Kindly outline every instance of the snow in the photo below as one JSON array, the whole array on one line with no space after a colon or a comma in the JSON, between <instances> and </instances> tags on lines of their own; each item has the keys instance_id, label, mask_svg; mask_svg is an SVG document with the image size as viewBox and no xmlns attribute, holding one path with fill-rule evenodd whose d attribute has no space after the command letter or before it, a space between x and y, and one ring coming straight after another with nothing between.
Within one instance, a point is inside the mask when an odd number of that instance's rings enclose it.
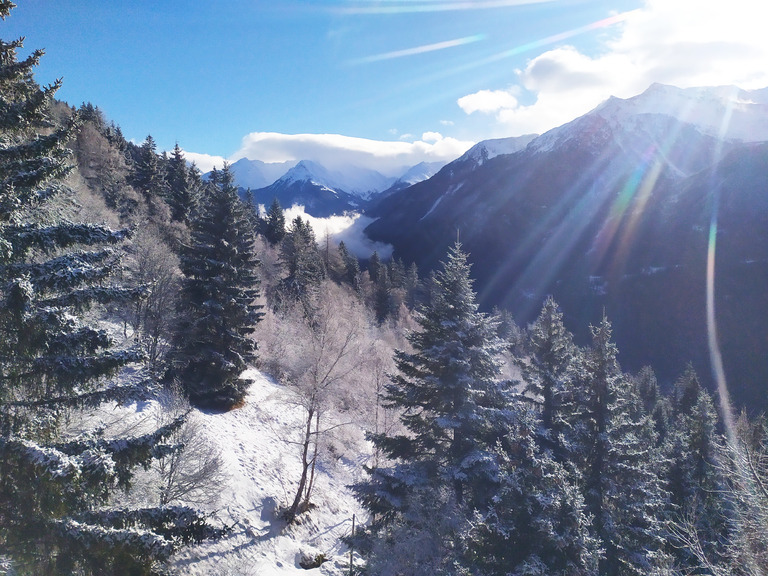
<instances>
[{"instance_id":1,"label":"snow","mask_svg":"<svg viewBox=\"0 0 768 576\"><path fill-rule=\"evenodd\" d=\"M733 86L705 87L680 89L670 85L652 84L643 94L624 100L613 97L602 104L594 111L617 127L625 124L631 119L647 114L656 114L673 117L697 127L702 133L747 142L768 141L768 90L745 91Z\"/></svg>"},{"instance_id":2,"label":"snow","mask_svg":"<svg viewBox=\"0 0 768 576\"><path fill-rule=\"evenodd\" d=\"M373 195L386 189L391 186L395 179L384 176L378 171L348 165L343 171L332 171L315 162L303 160L279 178L278 182L288 185L294 182L300 182L309 181L319 186L335 190L340 190L363 199L368 199Z\"/></svg>"},{"instance_id":3,"label":"snow","mask_svg":"<svg viewBox=\"0 0 768 576\"><path fill-rule=\"evenodd\" d=\"M657 83L652 85L642 94L626 99L611 97L586 115L546 133L532 142L532 149L538 152L549 152L559 145L576 137L588 122L593 127L599 124L595 120L605 120L604 129L616 132L629 132L658 125L666 125L666 119L671 117L693 126L703 134L714 136L724 140L734 140L746 142L759 142L768 141L768 89L746 91L733 86L690 88L681 89L676 87Z\"/></svg>"},{"instance_id":4,"label":"snow","mask_svg":"<svg viewBox=\"0 0 768 576\"><path fill-rule=\"evenodd\" d=\"M430 178L438 172L446 163L441 162L422 162L410 168L399 177L396 183L412 185Z\"/></svg>"},{"instance_id":5,"label":"snow","mask_svg":"<svg viewBox=\"0 0 768 576\"><path fill-rule=\"evenodd\" d=\"M529 143L535 139L538 135L532 134L522 136L485 140L480 142L474 146L458 159L457 162L472 160L478 165L482 165L485 162L497 156L515 153L525 149Z\"/></svg>"},{"instance_id":6,"label":"snow","mask_svg":"<svg viewBox=\"0 0 768 576\"><path fill-rule=\"evenodd\" d=\"M221 539L181 550L172 559L172 565L179 573L191 576L216 574L231 576L247 575L286 576L314 574L339 575L348 573L349 551L339 540L350 533L353 514L359 523L366 515L346 486L361 478L363 465L369 457L370 449L359 427L348 431L343 439L318 462L316 483L311 500L315 508L299 516L296 524L289 526L279 517L280 509L290 503L297 487L301 468L298 447L292 441L303 425L305 416L291 391L257 370L251 368L241 376L252 381L245 403L241 408L224 413L211 413L193 410L189 416L205 439L220 449L224 479L218 500L202 507L217 522L233 527L230 534ZM161 407L158 401L133 404L123 408L111 404L93 417L101 420L107 419L135 429L143 422L151 424ZM298 565L303 555L315 556L321 552L328 560L310 573Z\"/></svg>"},{"instance_id":7,"label":"snow","mask_svg":"<svg viewBox=\"0 0 768 576\"><path fill-rule=\"evenodd\" d=\"M342 459L320 463L313 500L317 507L299 517L299 524L287 527L276 512L292 498L301 471L297 448L286 441L301 427L304 416L300 407L290 402L290 392L258 371L252 370L243 375L253 381L244 407L222 414L193 413L191 417L198 420L206 437L221 447L227 481L221 495L217 517L235 528L230 535L217 542L207 543L181 552L174 562L183 574L256 574L270 576L306 575L307 571L298 565L302 552L317 550L329 559L318 569L321 574L340 574L348 569L348 551L339 539L350 532L353 513L359 520L364 514L346 486L358 478L362 470L362 461Z\"/></svg>"},{"instance_id":8,"label":"snow","mask_svg":"<svg viewBox=\"0 0 768 576\"><path fill-rule=\"evenodd\" d=\"M230 168L238 185L244 188L259 189L270 185L292 168L298 162L293 161L274 163L267 163L257 160L251 160L247 158L241 158L232 164Z\"/></svg>"}]
</instances>

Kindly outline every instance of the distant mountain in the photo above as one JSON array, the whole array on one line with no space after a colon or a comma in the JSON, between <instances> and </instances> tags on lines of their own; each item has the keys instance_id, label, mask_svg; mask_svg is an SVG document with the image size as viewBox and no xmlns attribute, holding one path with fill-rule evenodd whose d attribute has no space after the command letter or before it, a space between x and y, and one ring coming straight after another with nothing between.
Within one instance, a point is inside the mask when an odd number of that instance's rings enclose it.
<instances>
[{"instance_id":1,"label":"distant mountain","mask_svg":"<svg viewBox=\"0 0 768 576\"><path fill-rule=\"evenodd\" d=\"M292 161L277 163L267 163L257 160L251 160L246 158L242 158L231 164L230 168L234 175L236 184L243 188L247 188L256 189L266 187L274 182L297 164L297 161Z\"/></svg>"},{"instance_id":2,"label":"distant mountain","mask_svg":"<svg viewBox=\"0 0 768 576\"><path fill-rule=\"evenodd\" d=\"M428 179L438 172L444 166L444 162L434 162L430 163L422 162L409 169L396 180L385 190L371 197L366 206L367 211L374 210L379 203L397 191L405 189L417 183Z\"/></svg>"},{"instance_id":3,"label":"distant mountain","mask_svg":"<svg viewBox=\"0 0 768 576\"><path fill-rule=\"evenodd\" d=\"M768 324L760 320L768 317L768 164L768 92L723 88L682 90L656 84L638 97L622 100L614 97L584 116L530 141L523 149L500 155L466 154L443 168L430 179L394 193L377 205L372 216L379 217L365 230L371 239L395 245L395 255L417 263L424 269L434 268L458 235L470 254L480 302L487 309L497 304L508 308L524 324L535 317L546 294L553 294L563 307L569 326L584 343L588 340L587 325L597 323L604 310L612 321L624 368L634 370L651 363L663 381L671 382L691 361L701 377L709 377L705 292L711 221L717 219L716 305L725 365L737 401L757 409L768 408L764 387L768 377Z\"/></svg>"},{"instance_id":4,"label":"distant mountain","mask_svg":"<svg viewBox=\"0 0 768 576\"><path fill-rule=\"evenodd\" d=\"M276 197L285 208L297 204L304 205L306 212L317 217L323 217L348 211L361 211L385 191L402 188L423 180L435 173L442 163L421 163L408 169L399 178L387 177L377 171L349 165L342 170L330 170L318 163L303 159L270 185L253 190L254 202L267 205Z\"/></svg>"}]
</instances>

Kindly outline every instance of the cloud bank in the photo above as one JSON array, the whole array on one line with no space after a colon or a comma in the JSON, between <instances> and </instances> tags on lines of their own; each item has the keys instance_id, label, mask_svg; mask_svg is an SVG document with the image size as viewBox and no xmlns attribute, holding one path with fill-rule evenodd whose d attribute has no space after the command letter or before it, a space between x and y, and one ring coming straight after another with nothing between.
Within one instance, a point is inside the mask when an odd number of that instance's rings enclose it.
<instances>
[{"instance_id":1,"label":"cloud bank","mask_svg":"<svg viewBox=\"0 0 768 576\"><path fill-rule=\"evenodd\" d=\"M375 242L366 237L363 231L374 219L357 214L332 216L327 218L317 218L305 213L303 206L295 205L285 211L285 218L289 224L297 216L310 223L318 242L322 242L326 235L330 236L335 244L344 241L345 245L350 252L359 258L366 259L375 251L384 259L390 258L393 252L393 246L379 242Z\"/></svg>"},{"instance_id":2,"label":"cloud bank","mask_svg":"<svg viewBox=\"0 0 768 576\"><path fill-rule=\"evenodd\" d=\"M764 8L753 0L647 0L643 7L626 14L612 39L604 41L596 55L587 55L571 46L559 46L530 59L522 70L517 70L515 85L505 89L485 89L460 98L457 103L468 114L490 114L511 135L545 131L586 113L611 95L624 98L639 94L655 81L680 87L734 85L747 89L768 87L768 36L764 29ZM527 105L518 102L522 91L534 96L534 103Z\"/></svg>"},{"instance_id":3,"label":"cloud bank","mask_svg":"<svg viewBox=\"0 0 768 576\"><path fill-rule=\"evenodd\" d=\"M436 132L427 132L418 140L412 142L400 141L382 141L331 134L285 134L269 132L253 132L243 138L240 149L228 159L232 162L244 158L266 162L276 162L312 160L332 170L338 170L350 165L377 170L386 176L399 176L404 169L422 162L452 161L469 149L474 143L443 136Z\"/></svg>"}]
</instances>

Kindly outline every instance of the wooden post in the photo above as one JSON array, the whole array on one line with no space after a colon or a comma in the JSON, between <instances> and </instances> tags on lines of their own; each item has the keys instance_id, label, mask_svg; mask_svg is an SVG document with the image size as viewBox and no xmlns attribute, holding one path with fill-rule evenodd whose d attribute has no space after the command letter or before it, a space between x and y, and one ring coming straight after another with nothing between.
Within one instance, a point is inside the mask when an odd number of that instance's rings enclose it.
<instances>
[{"instance_id":1,"label":"wooden post","mask_svg":"<svg viewBox=\"0 0 768 576\"><path fill-rule=\"evenodd\" d=\"M350 541L349 566L350 564L349 572L350 576L354 575L353 574L353 545ZM355 514L353 514L352 521L352 526L351 537L353 538L355 534Z\"/></svg>"}]
</instances>

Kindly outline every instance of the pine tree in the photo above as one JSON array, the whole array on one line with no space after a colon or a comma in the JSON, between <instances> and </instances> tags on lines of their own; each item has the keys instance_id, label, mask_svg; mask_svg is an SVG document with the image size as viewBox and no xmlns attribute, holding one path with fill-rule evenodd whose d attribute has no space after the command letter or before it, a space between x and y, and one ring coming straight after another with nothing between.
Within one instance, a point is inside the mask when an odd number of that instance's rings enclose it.
<instances>
[{"instance_id":1,"label":"pine tree","mask_svg":"<svg viewBox=\"0 0 768 576\"><path fill-rule=\"evenodd\" d=\"M138 160L134 172L134 185L139 190L148 198L160 196L164 187L164 178L160 168L160 162L157 153L156 143L151 135L148 135L145 140L141 145Z\"/></svg>"},{"instance_id":2,"label":"pine tree","mask_svg":"<svg viewBox=\"0 0 768 576\"><path fill-rule=\"evenodd\" d=\"M378 277L374 289L374 308L376 319L379 324L383 323L392 314L393 310L392 287L390 281L388 272L386 267L381 267L378 273Z\"/></svg>"},{"instance_id":3,"label":"pine tree","mask_svg":"<svg viewBox=\"0 0 768 576\"><path fill-rule=\"evenodd\" d=\"M389 406L402 410L401 422L409 434L390 436L385 433L372 437L374 444L391 459L393 465L372 470L370 480L355 487L357 496L373 515L372 534L383 529L422 534L432 533L435 515L441 513L466 521L474 508L482 509L489 504L498 481L494 447L505 431L508 421L506 386L498 380L500 365L497 357L505 345L497 338L495 320L479 312L465 254L458 243L450 251L435 279L431 300L416 316L420 329L408 336L414 352L397 351L395 359L398 371L386 388L384 400ZM459 538L458 525L445 527L452 532L441 535L445 545ZM441 562L446 559L439 554L429 562ZM459 554L445 549L449 557Z\"/></svg>"},{"instance_id":4,"label":"pine tree","mask_svg":"<svg viewBox=\"0 0 768 576\"><path fill-rule=\"evenodd\" d=\"M278 199L274 198L272 203L267 211L264 234L270 244L274 246L281 243L286 234L286 226L284 213Z\"/></svg>"},{"instance_id":5,"label":"pine tree","mask_svg":"<svg viewBox=\"0 0 768 576\"><path fill-rule=\"evenodd\" d=\"M616 345L611 341L611 326L605 316L600 324L592 329L592 345L585 355L579 402L582 406L573 413L578 420L574 456L583 478L583 492L588 512L593 518L593 533L605 552L600 561L599 573L604 576L649 574L655 568L663 567L668 560L664 552L665 531L662 522L666 497L658 473L659 452L655 448L656 443L652 420L649 416L636 417L640 400L618 366Z\"/></svg>"},{"instance_id":6,"label":"pine tree","mask_svg":"<svg viewBox=\"0 0 768 576\"><path fill-rule=\"evenodd\" d=\"M85 323L78 314L93 304L126 302L136 294L110 282L110 272L119 262L114 246L126 239L126 233L100 226L63 220L48 208L48 199L68 191L60 180L70 170L64 144L72 135L75 123L62 127L50 119L50 108L59 82L41 89L33 80L33 70L43 53L38 50L20 62L15 54L22 41L0 42L0 274L0 526L0 553L9 557L15 574L91 574L117 573L149 574L156 562L166 558L181 545L213 534L198 513L186 508L110 509L109 496L115 489L129 487L133 468L170 449L162 443L182 422L136 437L108 438L93 430L64 440L61 433L65 415L76 409L146 397L148 386L110 384L109 378L140 357L135 350L116 350L107 332ZM14 4L0 2L0 17L5 18Z\"/></svg>"},{"instance_id":7,"label":"pine tree","mask_svg":"<svg viewBox=\"0 0 768 576\"><path fill-rule=\"evenodd\" d=\"M367 268L371 280L374 284L378 283L380 273L384 266L382 263L377 251L374 251L371 255L368 262Z\"/></svg>"},{"instance_id":8,"label":"pine tree","mask_svg":"<svg viewBox=\"0 0 768 576\"><path fill-rule=\"evenodd\" d=\"M360 269L359 262L356 256L355 256L349 252L344 242L340 241L338 248L340 258L344 269L342 276L342 280L352 286L357 290L359 287L360 278L359 280Z\"/></svg>"},{"instance_id":9,"label":"pine tree","mask_svg":"<svg viewBox=\"0 0 768 576\"><path fill-rule=\"evenodd\" d=\"M701 386L694 370L691 366L674 384L671 401L672 414L668 434L663 445L667 463L664 476L671 506L670 520L677 521L684 518L690 521L697 533L704 552L712 559L717 558L721 550L721 543L726 535L724 488L717 462L718 454L717 415L711 397ZM671 550L677 557L679 563L687 568L695 568L698 564L697 558L683 547L673 546Z\"/></svg>"},{"instance_id":10,"label":"pine tree","mask_svg":"<svg viewBox=\"0 0 768 576\"><path fill-rule=\"evenodd\" d=\"M507 435L497 448L499 464L499 488L490 507L484 511L475 511L463 546L466 556L463 562L470 574L483 576L517 574L548 576L598 576L599 543L590 535L589 518L586 513L583 497L564 466L554 460L549 451L542 450L537 439L537 429L540 424L540 416L522 405Z\"/></svg>"},{"instance_id":11,"label":"pine tree","mask_svg":"<svg viewBox=\"0 0 768 576\"><path fill-rule=\"evenodd\" d=\"M210 187L200 212L192 223L192 237L190 245L182 250L181 267L184 275L180 299L182 320L175 336L170 376L178 379L194 405L226 410L240 403L245 398L247 382L239 377L248 364L255 359L256 344L249 336L262 316L261 305L256 303L259 293L258 262L253 251L255 238L245 207L238 196L229 167L225 166L219 173L216 185Z\"/></svg>"},{"instance_id":12,"label":"pine tree","mask_svg":"<svg viewBox=\"0 0 768 576\"><path fill-rule=\"evenodd\" d=\"M305 312L310 314L311 308L310 300L313 294L325 277L326 273L310 222L306 222L298 215L292 222L291 230L285 236L281 244L280 257L287 274L280 282L278 287L279 297L284 299L288 302L301 302L305 307Z\"/></svg>"},{"instance_id":13,"label":"pine tree","mask_svg":"<svg viewBox=\"0 0 768 576\"><path fill-rule=\"evenodd\" d=\"M542 433L539 440L542 447L551 451L555 459L561 463L568 461L567 446L572 433L571 427L575 405L573 394L581 360L578 348L574 345L572 336L564 326L561 312L553 298L548 297L537 319L529 329L529 345L530 353L526 359L516 359L516 364L520 367L523 381L523 398L537 406L540 412Z\"/></svg>"},{"instance_id":14,"label":"pine tree","mask_svg":"<svg viewBox=\"0 0 768 576\"><path fill-rule=\"evenodd\" d=\"M172 155L168 163L168 199L173 220L189 224L198 205L200 193L200 188L191 177L190 171L187 167L183 152L177 143L174 148Z\"/></svg>"}]
</instances>

